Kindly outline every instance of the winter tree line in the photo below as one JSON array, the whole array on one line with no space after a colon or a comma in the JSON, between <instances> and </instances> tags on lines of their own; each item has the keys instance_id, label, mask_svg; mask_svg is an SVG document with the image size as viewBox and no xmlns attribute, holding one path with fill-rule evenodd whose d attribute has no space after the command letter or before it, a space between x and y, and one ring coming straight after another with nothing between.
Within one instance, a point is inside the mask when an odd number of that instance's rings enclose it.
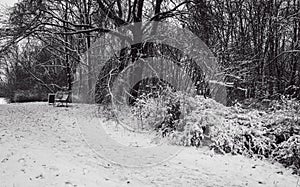
<instances>
[{"instance_id":1,"label":"winter tree line","mask_svg":"<svg viewBox=\"0 0 300 187\"><path fill-rule=\"evenodd\" d=\"M1 70L0 95L9 98L13 101L32 100L44 100L48 93L54 93L59 90L71 90L75 80L75 72L80 77L76 80L80 83L83 72L76 67L85 66L88 70L87 75L91 76L94 67L90 63L88 57L83 60L82 56L100 36L108 32L118 33L118 28L136 22L156 21L169 22L190 30L202 40L212 51L217 58L220 69L225 78L225 82L247 90L245 97L261 99L266 98L277 98L282 95L296 98L300 96L300 64L300 0L294 0L189 0L54 0L23 0L8 9L2 8L0 18L0 64ZM133 46L129 53L134 61L141 46ZM94 85L92 79L88 79L87 89L92 90ZM138 39L139 34L133 33L132 41ZM151 28L155 33L156 28L153 24ZM144 30L141 25L140 31Z\"/></svg>"}]
</instances>

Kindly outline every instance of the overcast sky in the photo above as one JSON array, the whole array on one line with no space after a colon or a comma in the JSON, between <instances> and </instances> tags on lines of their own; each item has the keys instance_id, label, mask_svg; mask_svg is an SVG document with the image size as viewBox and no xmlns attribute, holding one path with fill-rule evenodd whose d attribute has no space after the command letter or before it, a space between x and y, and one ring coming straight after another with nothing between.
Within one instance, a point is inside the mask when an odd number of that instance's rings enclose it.
<instances>
[{"instance_id":1,"label":"overcast sky","mask_svg":"<svg viewBox=\"0 0 300 187\"><path fill-rule=\"evenodd\" d=\"M13 6L14 4L15 3L19 1L17 0L0 0L0 5L3 6L1 5L8 6Z\"/></svg>"},{"instance_id":2,"label":"overcast sky","mask_svg":"<svg viewBox=\"0 0 300 187\"><path fill-rule=\"evenodd\" d=\"M9 7L13 6L17 1L18 3L18 0L0 0L0 10L4 7L2 6L7 7L8 6ZM0 79L5 77L4 76L4 75L0 75ZM1 68L0 70L1 72Z\"/></svg>"}]
</instances>

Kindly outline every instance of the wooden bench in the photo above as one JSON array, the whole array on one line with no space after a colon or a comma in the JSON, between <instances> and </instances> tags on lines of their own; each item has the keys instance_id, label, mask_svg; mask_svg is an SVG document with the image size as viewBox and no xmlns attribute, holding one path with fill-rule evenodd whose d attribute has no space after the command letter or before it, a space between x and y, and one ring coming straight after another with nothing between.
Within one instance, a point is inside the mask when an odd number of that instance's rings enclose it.
<instances>
[{"instance_id":1,"label":"wooden bench","mask_svg":"<svg viewBox=\"0 0 300 187\"><path fill-rule=\"evenodd\" d=\"M70 92L57 92L55 95L55 101L56 103L60 103L60 105L55 105L58 106L63 106L64 102L66 105L67 108L68 106L69 101L70 103L70 96L71 96Z\"/></svg>"}]
</instances>

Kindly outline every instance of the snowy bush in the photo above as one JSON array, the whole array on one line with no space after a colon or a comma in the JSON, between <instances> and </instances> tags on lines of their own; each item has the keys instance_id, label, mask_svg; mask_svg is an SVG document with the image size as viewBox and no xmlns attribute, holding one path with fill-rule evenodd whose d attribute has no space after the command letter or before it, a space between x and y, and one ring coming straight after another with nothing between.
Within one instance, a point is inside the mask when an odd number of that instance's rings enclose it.
<instances>
[{"instance_id":1,"label":"snowy bush","mask_svg":"<svg viewBox=\"0 0 300 187\"><path fill-rule=\"evenodd\" d=\"M136 99L136 101L134 107L132 107L131 111L134 116L138 119L139 119L142 126L147 129L153 129L157 126L158 126L160 122L162 122L166 115L167 110L166 105L166 101L165 101L163 96L160 96L156 98L152 98L147 95L143 95Z\"/></svg>"},{"instance_id":2,"label":"snowy bush","mask_svg":"<svg viewBox=\"0 0 300 187\"><path fill-rule=\"evenodd\" d=\"M283 164L283 165L292 167L294 169L294 173L300 175L300 135L296 135L292 136L286 141L282 143L273 151L272 156L275 160Z\"/></svg>"},{"instance_id":3,"label":"snowy bush","mask_svg":"<svg viewBox=\"0 0 300 187\"><path fill-rule=\"evenodd\" d=\"M148 129L157 130L161 132L165 135L177 129L178 129L178 125L179 119L182 114L181 109L181 96L177 93L172 92L171 89L167 89L153 98L151 94L145 94L140 96L136 100L135 104L131 109L131 113L141 122L144 127Z\"/></svg>"},{"instance_id":4,"label":"snowy bush","mask_svg":"<svg viewBox=\"0 0 300 187\"><path fill-rule=\"evenodd\" d=\"M208 146L213 150L219 153L224 154L228 153L235 154L241 154L250 157L266 158L277 161L286 166L292 167L299 175L300 165L300 133L299 102L283 100L284 104L279 107L278 101L272 101L268 110L245 109L238 106L227 107L211 99L200 96L192 96L186 95L180 92L173 92L168 90L153 97L146 95L140 96L132 107L124 109L126 117L132 115L137 119L144 129L160 131L161 139L167 139L170 143L183 146ZM130 115L127 111L131 111Z\"/></svg>"},{"instance_id":5,"label":"snowy bush","mask_svg":"<svg viewBox=\"0 0 300 187\"><path fill-rule=\"evenodd\" d=\"M249 109L243 109L239 107L226 107L218 103L211 99L206 99L201 96L192 97L175 92L164 97L171 97L170 102L165 103L166 110L162 118L168 119L168 107L180 103L179 112L180 110L180 118L175 121L174 124L168 126L169 129L167 138L174 144L186 146L201 146L206 145L217 152L223 154L228 153L245 155L250 157L267 158L278 161L286 166L290 166L299 172L300 166L299 142L300 130L300 119L294 116L299 116L298 103L286 101L284 107L279 110L270 110L266 112ZM160 128L164 130L164 125ZM168 99L164 98L165 102Z\"/></svg>"}]
</instances>

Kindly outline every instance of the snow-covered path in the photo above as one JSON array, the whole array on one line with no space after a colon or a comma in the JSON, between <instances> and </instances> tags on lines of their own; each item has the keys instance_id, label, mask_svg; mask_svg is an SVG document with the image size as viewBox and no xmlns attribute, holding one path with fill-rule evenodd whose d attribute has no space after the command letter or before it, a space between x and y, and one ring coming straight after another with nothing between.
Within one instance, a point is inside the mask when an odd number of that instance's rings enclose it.
<instances>
[{"instance_id":1,"label":"snow-covered path","mask_svg":"<svg viewBox=\"0 0 300 187\"><path fill-rule=\"evenodd\" d=\"M300 186L297 176L292 175L290 171L277 164L272 164L266 161L250 159L241 156L219 155L213 153L205 148L198 149L192 148L185 148L175 157L155 166L134 168L117 165L99 157L87 144L79 129L78 119L86 120L93 114L94 106L75 104L68 108L60 107L52 107L45 103L30 103L28 104L18 104L0 105L0 187L5 186L215 186L272 186L295 187ZM125 154L112 144L106 142L107 150L114 150L116 155L110 155L125 160L130 158L130 154ZM137 137L132 135L132 141L136 141ZM87 126L92 125L86 122ZM106 156L112 153L107 153Z\"/></svg>"}]
</instances>

